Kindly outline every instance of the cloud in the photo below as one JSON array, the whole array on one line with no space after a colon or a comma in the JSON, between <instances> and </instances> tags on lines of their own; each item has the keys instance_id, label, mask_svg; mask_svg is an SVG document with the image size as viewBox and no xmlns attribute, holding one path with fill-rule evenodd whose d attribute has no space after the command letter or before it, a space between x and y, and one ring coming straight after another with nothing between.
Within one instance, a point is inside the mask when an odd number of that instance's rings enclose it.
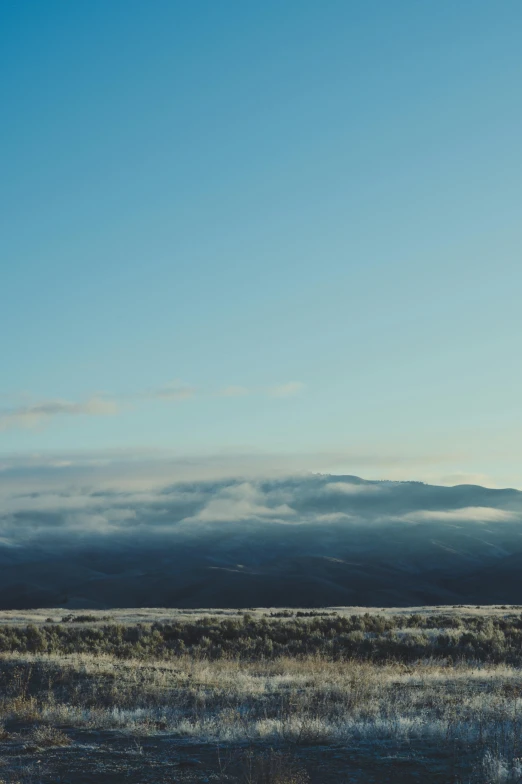
<instances>
[{"instance_id":1,"label":"cloud","mask_svg":"<svg viewBox=\"0 0 522 784\"><path fill-rule=\"evenodd\" d=\"M196 395L197 391L195 387L183 384L177 380L168 383L162 387L149 392L143 393L142 397L171 401L182 401L192 398Z\"/></svg>"},{"instance_id":2,"label":"cloud","mask_svg":"<svg viewBox=\"0 0 522 784\"><path fill-rule=\"evenodd\" d=\"M329 475L253 476L247 479L238 475L219 479L182 479L181 462L163 463L150 459L150 475L144 475L141 485L136 477L144 473L145 462L128 463L128 474L111 471L111 463L77 471L70 466L0 472L0 539L12 545L55 542L71 547L76 541L99 537L116 540L138 537L149 543L161 537L202 535L209 532L217 536L216 542L232 542L231 536L242 537L254 527L269 531L276 525L289 531L299 525L306 541L306 529L320 526L325 535L324 543L346 529L348 537L356 529L377 543L389 527L417 525L420 532L425 523L441 523L441 530L448 530L447 523L496 523L507 528L518 541L522 514L522 492L500 491L477 487L444 488L407 482L375 483L349 477L333 477ZM162 483L154 487L149 480L159 478ZM424 507L419 507L419 500L424 500Z\"/></svg>"},{"instance_id":3,"label":"cloud","mask_svg":"<svg viewBox=\"0 0 522 784\"><path fill-rule=\"evenodd\" d=\"M11 428L29 428L48 423L53 418L64 416L104 416L118 414L133 401L158 400L169 402L179 402L194 398L199 393L196 387L174 380L161 387L144 391L133 395L121 396L93 395L86 400L78 402L61 399L53 399L0 409L0 430ZM270 387L258 391L269 396L282 398L295 396L304 386L299 382L289 382L278 386ZM211 397L239 397L248 395L256 391L240 385L232 385L206 394Z\"/></svg>"},{"instance_id":4,"label":"cloud","mask_svg":"<svg viewBox=\"0 0 522 784\"><path fill-rule=\"evenodd\" d=\"M389 499L386 490L398 482L377 483L377 480L393 476L395 480L407 480L414 470L417 478L431 475L425 471L433 464L434 456L420 453L404 455L362 452L358 450L302 452L271 452L231 444L225 449L207 453L196 452L180 454L170 449L131 447L100 450L20 452L0 453L0 484L23 489L27 486L48 488L73 483L85 486L151 489L172 482L222 480L240 477L253 479L297 476L299 482L305 477L315 476L324 486L329 483L356 484L361 482L353 475L362 473L373 480L370 486L380 488L379 492L372 495L372 503L377 503L380 497L386 504ZM454 490L464 499L460 505L488 505L483 500L480 504L467 499L476 497L477 492L474 488L462 487ZM416 504L387 511L398 514L431 507L418 503L418 498ZM342 503L342 493L326 492L323 487L324 504L337 497L336 503ZM360 494L346 493L360 504L371 495L368 491ZM310 483L301 483L303 495L314 484ZM435 456L440 462L449 457L441 454Z\"/></svg>"},{"instance_id":5,"label":"cloud","mask_svg":"<svg viewBox=\"0 0 522 784\"><path fill-rule=\"evenodd\" d=\"M317 522L322 523L327 523L344 522L353 519L352 516L345 513L337 512L339 513L333 512L317 516Z\"/></svg>"},{"instance_id":6,"label":"cloud","mask_svg":"<svg viewBox=\"0 0 522 784\"><path fill-rule=\"evenodd\" d=\"M356 484L348 482L328 482L324 487L324 493L329 494L354 495L366 494L380 492L382 487L376 484L365 484L367 483Z\"/></svg>"},{"instance_id":7,"label":"cloud","mask_svg":"<svg viewBox=\"0 0 522 784\"><path fill-rule=\"evenodd\" d=\"M238 485L226 486L215 493L197 514L183 521L184 523L203 522L217 523L222 522L236 522L249 521L257 522L265 520L274 521L295 517L296 511L286 504L274 503L274 499L267 492L263 493L259 487L252 483L245 482Z\"/></svg>"},{"instance_id":8,"label":"cloud","mask_svg":"<svg viewBox=\"0 0 522 784\"><path fill-rule=\"evenodd\" d=\"M283 398L297 396L304 388L304 383L293 381L272 387L267 390L268 395L272 397Z\"/></svg>"},{"instance_id":9,"label":"cloud","mask_svg":"<svg viewBox=\"0 0 522 784\"><path fill-rule=\"evenodd\" d=\"M83 402L73 402L65 400L48 400L33 404L11 408L0 411L0 429L7 429L13 427L31 428L39 425L55 417L68 416L107 416L117 414L119 410L117 403L112 399L98 396L94 396Z\"/></svg>"},{"instance_id":10,"label":"cloud","mask_svg":"<svg viewBox=\"0 0 522 784\"><path fill-rule=\"evenodd\" d=\"M417 510L400 517L402 521L415 522L424 521L429 522L433 521L444 522L464 522L469 521L492 522L505 522L520 519L520 515L510 511L496 508L476 506L470 506L458 509L432 510Z\"/></svg>"}]
</instances>

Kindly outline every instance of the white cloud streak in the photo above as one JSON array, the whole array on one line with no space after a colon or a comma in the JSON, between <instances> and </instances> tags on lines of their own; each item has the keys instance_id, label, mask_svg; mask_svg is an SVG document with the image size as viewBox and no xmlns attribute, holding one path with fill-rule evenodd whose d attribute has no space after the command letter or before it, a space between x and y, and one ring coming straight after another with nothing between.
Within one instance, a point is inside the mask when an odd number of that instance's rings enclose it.
<instances>
[{"instance_id":1,"label":"white cloud streak","mask_svg":"<svg viewBox=\"0 0 522 784\"><path fill-rule=\"evenodd\" d=\"M488 507L474 506L464 507L464 508L440 510L420 510L414 511L403 516L399 519L408 522L466 522L470 521L487 522L505 522L520 519L520 515L514 513L506 510Z\"/></svg>"},{"instance_id":2,"label":"white cloud streak","mask_svg":"<svg viewBox=\"0 0 522 784\"><path fill-rule=\"evenodd\" d=\"M97 416L112 416L121 413L125 404L134 401L161 401L173 403L191 400L200 394L196 387L184 384L176 380L156 389L149 390L129 397L94 395L83 401L72 401L61 399L51 399L23 405L0 409L0 431L15 428L27 429L46 425L51 420L58 417ZM286 398L295 396L301 391L304 385L299 382L288 382L288 383L258 391L270 397ZM257 390L237 385L232 385L215 392L210 392L209 397L236 398L253 394Z\"/></svg>"},{"instance_id":3,"label":"white cloud streak","mask_svg":"<svg viewBox=\"0 0 522 784\"><path fill-rule=\"evenodd\" d=\"M348 482L330 482L324 486L323 493L328 494L355 495L365 494L365 495L382 491L381 488L378 484L373 485L369 484L356 484Z\"/></svg>"},{"instance_id":4,"label":"white cloud streak","mask_svg":"<svg viewBox=\"0 0 522 784\"><path fill-rule=\"evenodd\" d=\"M83 402L74 402L58 399L43 401L33 404L5 409L0 412L0 429L4 430L17 427L30 428L38 426L55 417L66 416L109 416L119 413L119 406L113 399L95 396Z\"/></svg>"},{"instance_id":5,"label":"white cloud streak","mask_svg":"<svg viewBox=\"0 0 522 784\"><path fill-rule=\"evenodd\" d=\"M196 387L185 385L178 381L174 381L167 384L162 387L142 395L143 398L157 399L174 402L187 400L193 398L197 393Z\"/></svg>"}]
</instances>

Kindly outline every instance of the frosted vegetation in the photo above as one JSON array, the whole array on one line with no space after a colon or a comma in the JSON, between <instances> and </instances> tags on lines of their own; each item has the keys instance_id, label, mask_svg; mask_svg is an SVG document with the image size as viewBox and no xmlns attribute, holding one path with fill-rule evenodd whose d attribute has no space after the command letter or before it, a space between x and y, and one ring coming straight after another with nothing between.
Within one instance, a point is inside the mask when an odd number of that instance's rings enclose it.
<instances>
[{"instance_id":1,"label":"frosted vegetation","mask_svg":"<svg viewBox=\"0 0 522 784\"><path fill-rule=\"evenodd\" d=\"M128 625L93 616L65 616L64 620L27 625L7 624L0 628L0 736L6 744L17 731L41 747L71 744L78 729L114 730L136 737L162 736L215 745L283 748L305 746L385 748L398 751L414 744L452 749L447 781L492 782L518 781L522 775L522 615L511 608L483 614L463 611L450 613L352 614L330 611L283 611L223 616L194 615L169 621Z\"/></svg>"}]
</instances>

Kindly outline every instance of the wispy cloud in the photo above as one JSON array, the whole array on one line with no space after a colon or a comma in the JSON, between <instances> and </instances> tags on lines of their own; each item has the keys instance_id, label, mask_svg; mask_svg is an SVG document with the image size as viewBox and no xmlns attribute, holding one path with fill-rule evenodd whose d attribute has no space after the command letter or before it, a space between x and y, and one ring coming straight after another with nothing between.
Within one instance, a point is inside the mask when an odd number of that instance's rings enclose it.
<instances>
[{"instance_id":1,"label":"wispy cloud","mask_svg":"<svg viewBox=\"0 0 522 784\"><path fill-rule=\"evenodd\" d=\"M55 417L68 416L110 416L118 413L119 407L115 400L99 396L94 396L82 402L75 402L59 399L47 400L32 404L0 410L0 429L4 430L15 427L29 428L40 425Z\"/></svg>"},{"instance_id":2,"label":"wispy cloud","mask_svg":"<svg viewBox=\"0 0 522 784\"><path fill-rule=\"evenodd\" d=\"M366 483L362 484L356 484L349 482L328 482L323 489L323 493L327 494L354 495L381 492L382 486L375 484L370 484Z\"/></svg>"},{"instance_id":3,"label":"wispy cloud","mask_svg":"<svg viewBox=\"0 0 522 784\"><path fill-rule=\"evenodd\" d=\"M305 387L301 382L290 382L276 386L256 389L238 385L232 385L213 391L204 391L178 380L174 380L160 387L147 390L126 396L92 395L84 401L73 401L61 399L51 399L0 409L0 431L12 428L30 428L44 425L54 418L65 416L106 416L119 414L132 403L150 401L181 402L197 397L234 398L257 394L273 397L284 398L295 396Z\"/></svg>"},{"instance_id":4,"label":"wispy cloud","mask_svg":"<svg viewBox=\"0 0 522 784\"><path fill-rule=\"evenodd\" d=\"M271 387L267 390L268 395L272 397L284 398L298 395L304 388L304 384L296 381L292 381Z\"/></svg>"},{"instance_id":5,"label":"wispy cloud","mask_svg":"<svg viewBox=\"0 0 522 784\"><path fill-rule=\"evenodd\" d=\"M362 453L357 450L300 452L262 451L250 445L228 444L227 448L211 452L178 452L168 449L132 446L116 449L68 451L64 452L0 453L0 484L15 484L23 491L28 482L36 482L46 488L72 482L82 486L92 483L106 487L155 487L174 481L213 481L237 477L276 477L305 474L321 476L321 504L328 504L330 498L337 508L346 500L389 499L387 489L394 486L396 482L384 483L379 491L352 492L352 486L358 482L353 477L363 471L374 480L371 484L364 483L363 487L375 487L375 480L396 472L399 465L404 480L414 465L418 477L421 470L428 473L435 456L416 453L408 456L391 454L384 451L380 454ZM387 500L384 511L399 515L418 509L427 509L416 498L415 505L404 509L387 509ZM461 488L460 493L475 495L473 489ZM333 484L349 485L339 490L327 487ZM444 460L444 455L438 454L438 461ZM467 506L480 504L466 502Z\"/></svg>"},{"instance_id":6,"label":"wispy cloud","mask_svg":"<svg viewBox=\"0 0 522 784\"><path fill-rule=\"evenodd\" d=\"M176 380L171 382L170 382L159 388L143 393L140 397L170 401L178 401L187 400L194 397L197 393L196 387L191 386Z\"/></svg>"},{"instance_id":7,"label":"wispy cloud","mask_svg":"<svg viewBox=\"0 0 522 784\"><path fill-rule=\"evenodd\" d=\"M440 510L419 510L403 515L400 519L407 522L465 522L469 521L490 522L504 522L520 519L518 515L510 511L491 507L469 506L464 508Z\"/></svg>"}]
</instances>

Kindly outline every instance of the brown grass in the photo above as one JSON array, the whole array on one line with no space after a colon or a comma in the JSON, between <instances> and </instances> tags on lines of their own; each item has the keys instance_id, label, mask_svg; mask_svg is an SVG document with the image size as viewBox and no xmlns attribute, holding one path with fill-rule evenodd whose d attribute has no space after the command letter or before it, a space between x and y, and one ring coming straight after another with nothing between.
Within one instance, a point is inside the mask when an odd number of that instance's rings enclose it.
<instances>
[{"instance_id":1,"label":"brown grass","mask_svg":"<svg viewBox=\"0 0 522 784\"><path fill-rule=\"evenodd\" d=\"M484 651L495 644L496 661L428 657L406 662L393 660L374 662L353 658L333 659L320 653L295 656L204 656L204 641L196 657L186 653L157 657L150 654L136 658L105 653L3 651L0 655L0 741L9 742L11 723L32 724L26 739L37 748L68 746L76 729L118 730L132 737L163 734L228 748L248 743L249 747L239 761L244 784L305 784L308 775L284 751L292 746L337 745L356 748L362 743L391 753L412 742L464 751L474 762L466 782L514 782L522 777L522 667L502 660L503 641L498 628L504 629L506 639L519 628L520 616L513 613L513 629L502 615L482 618L477 612L473 641ZM407 645L424 635L428 640L443 636L446 644L471 632L452 615L451 625L432 628L409 626L396 635ZM303 630L330 620L282 617L251 629L270 631L276 638L279 624L303 624ZM383 647L394 633L384 623L381 631L353 631L355 637ZM239 638L249 620L228 628ZM363 618L366 627L379 629L380 620ZM214 630L220 628L212 622L206 624Z\"/></svg>"}]
</instances>

